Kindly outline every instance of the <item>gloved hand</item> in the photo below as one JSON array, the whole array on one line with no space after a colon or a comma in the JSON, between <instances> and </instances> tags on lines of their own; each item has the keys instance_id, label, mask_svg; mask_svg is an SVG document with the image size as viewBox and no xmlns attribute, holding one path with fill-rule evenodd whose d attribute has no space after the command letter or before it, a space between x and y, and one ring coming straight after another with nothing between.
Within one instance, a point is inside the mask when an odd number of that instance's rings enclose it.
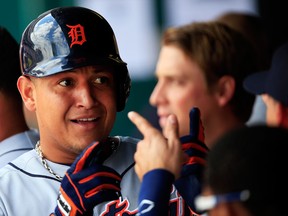
<instances>
[{"instance_id":1,"label":"gloved hand","mask_svg":"<svg viewBox=\"0 0 288 216\"><path fill-rule=\"evenodd\" d=\"M201 121L200 114L200 110L197 108L193 108L190 112L190 134L179 138L182 144L182 148L184 152L188 155L187 161L183 164L180 177L174 183L177 190L183 198L188 206L189 207L187 211L190 211L191 215L199 215L203 212L197 212L195 207L194 202L195 197L199 195L201 191L202 185L202 176L206 161L206 156L208 152L208 149L204 142L204 129Z\"/></svg>"},{"instance_id":2,"label":"gloved hand","mask_svg":"<svg viewBox=\"0 0 288 216\"><path fill-rule=\"evenodd\" d=\"M188 175L195 174L199 174L200 176L206 161L205 157L206 157L208 151L208 147L205 145L204 140L205 136L204 135L204 130L200 116L200 111L198 108L194 107L190 112L189 116L190 118L190 134L179 138L182 144L182 148L184 152L188 155L188 159L184 164L182 168L181 175L182 177Z\"/></svg>"},{"instance_id":3,"label":"gloved hand","mask_svg":"<svg viewBox=\"0 0 288 216\"><path fill-rule=\"evenodd\" d=\"M76 159L66 173L61 183L59 194L57 201L57 206L55 209L55 215L60 216L67 215L72 216L93 215L93 209L96 205L105 201L116 200L121 195L120 190L120 186L121 176L112 168L102 165L103 161L111 154L105 147L111 143L99 142L95 142L88 146Z\"/></svg>"}]
</instances>

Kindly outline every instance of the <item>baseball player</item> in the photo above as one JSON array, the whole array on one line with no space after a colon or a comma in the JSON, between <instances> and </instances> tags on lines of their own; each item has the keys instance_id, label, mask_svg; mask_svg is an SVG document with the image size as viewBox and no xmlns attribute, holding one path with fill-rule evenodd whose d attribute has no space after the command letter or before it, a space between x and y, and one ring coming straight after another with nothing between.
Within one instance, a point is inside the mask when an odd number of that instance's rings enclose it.
<instances>
[{"instance_id":1,"label":"baseball player","mask_svg":"<svg viewBox=\"0 0 288 216\"><path fill-rule=\"evenodd\" d=\"M19 45L6 28L0 26L0 61L1 65L0 78L0 123L1 127L0 134L0 167L2 167L12 160L24 153L34 148L35 144L39 139L39 134L33 129L30 130L26 122L23 110L23 106L21 97L17 89L16 83L18 78L21 74L19 60Z\"/></svg>"},{"instance_id":2,"label":"baseball player","mask_svg":"<svg viewBox=\"0 0 288 216\"><path fill-rule=\"evenodd\" d=\"M288 65L287 61L288 55L288 41L287 41L279 47L275 52L273 56L270 69L266 70L259 71L250 75L246 77L243 84L246 90L251 93L257 95L261 96L266 107L266 121L267 125L275 127L275 126L279 127L288 128L288 87L287 89L288 73L287 74Z\"/></svg>"},{"instance_id":3,"label":"baseball player","mask_svg":"<svg viewBox=\"0 0 288 216\"><path fill-rule=\"evenodd\" d=\"M17 85L27 109L36 113L40 136L35 148L10 163L0 170L0 215L67 215L135 215L138 211L138 198L140 187L140 182L134 169L134 155L138 140L133 138L120 136L114 137L109 136L118 112L123 110L130 91L130 79L126 64L120 57L114 33L108 22L99 14L89 9L78 7L60 7L48 11L42 14L29 24L22 35L20 51L20 57L22 73L18 80ZM188 205L193 199L192 195L184 199L173 186L170 195L170 215L192 215ZM194 182L187 186L194 188ZM195 186L198 192L198 180Z\"/></svg>"}]
</instances>

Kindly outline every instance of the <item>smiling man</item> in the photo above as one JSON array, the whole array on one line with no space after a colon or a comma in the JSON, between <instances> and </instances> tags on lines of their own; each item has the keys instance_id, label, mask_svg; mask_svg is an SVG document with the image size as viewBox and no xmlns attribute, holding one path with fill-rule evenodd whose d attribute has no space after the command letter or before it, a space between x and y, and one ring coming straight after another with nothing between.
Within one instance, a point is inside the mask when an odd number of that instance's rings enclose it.
<instances>
[{"instance_id":1,"label":"smiling man","mask_svg":"<svg viewBox=\"0 0 288 216\"><path fill-rule=\"evenodd\" d=\"M90 144L96 141L106 141L103 147L109 154L105 166L99 165L100 172L111 173L122 177L121 186L121 193L126 199L126 211L134 211L137 206L137 201L133 202L133 198L137 196L139 182L133 167L133 156L138 140L128 137L109 137L115 121L117 112L123 110L130 91L130 79L126 64L120 57L117 45L113 31L108 22L99 14L89 9L77 7L54 8L42 14L30 23L23 33L20 45L20 57L22 74L18 79L17 86L27 109L36 113L39 129L40 139L37 143L35 148L10 163L0 171L0 215L48 215L54 212L58 195L60 184L67 170L81 152ZM112 196L110 204L99 205L95 212L110 211L109 207L121 201ZM119 209L111 209L115 215ZM110 181L103 179L103 185ZM129 189L134 184L133 190ZM103 202L108 200L103 197Z\"/></svg>"}]
</instances>

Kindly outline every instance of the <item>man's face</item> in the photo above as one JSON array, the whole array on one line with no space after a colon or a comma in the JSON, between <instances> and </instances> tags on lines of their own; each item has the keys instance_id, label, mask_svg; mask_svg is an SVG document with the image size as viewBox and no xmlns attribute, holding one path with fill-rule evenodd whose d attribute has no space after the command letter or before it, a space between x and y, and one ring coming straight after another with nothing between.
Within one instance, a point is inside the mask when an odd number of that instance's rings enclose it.
<instances>
[{"instance_id":1,"label":"man's face","mask_svg":"<svg viewBox=\"0 0 288 216\"><path fill-rule=\"evenodd\" d=\"M89 66L70 71L64 72L41 78L31 78L30 84L32 90L30 95L37 117L40 134L40 143L46 154L53 149L59 153L72 160L89 144L94 141L100 140L108 136L113 126L116 116L117 109L116 106L115 81L113 78L112 71L104 67L95 67Z\"/></svg>"},{"instance_id":2,"label":"man's face","mask_svg":"<svg viewBox=\"0 0 288 216\"><path fill-rule=\"evenodd\" d=\"M195 62L191 61L181 50L173 46L164 46L161 50L156 69L156 74L158 81L150 97L150 104L157 107L157 113L159 117L159 123L162 128L164 127L166 120L169 114L173 113L177 116L179 123L179 136L187 135L189 132L189 113L192 107L195 106L201 110L201 117L204 124L209 115L213 113L213 107L215 107L215 101L212 94L208 90L207 84L204 75L204 73Z\"/></svg>"}]
</instances>

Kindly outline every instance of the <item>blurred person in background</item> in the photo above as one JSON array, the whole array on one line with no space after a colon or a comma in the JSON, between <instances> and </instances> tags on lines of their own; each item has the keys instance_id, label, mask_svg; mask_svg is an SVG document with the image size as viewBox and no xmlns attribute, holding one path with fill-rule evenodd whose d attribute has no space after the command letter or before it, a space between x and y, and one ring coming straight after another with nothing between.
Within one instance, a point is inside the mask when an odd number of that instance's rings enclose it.
<instances>
[{"instance_id":1,"label":"blurred person in background","mask_svg":"<svg viewBox=\"0 0 288 216\"><path fill-rule=\"evenodd\" d=\"M19 45L6 28L0 26L0 59L1 63L0 80L0 168L12 160L22 154L34 148L36 143L39 139L38 131L29 128L26 122L23 110L23 105L21 96L17 88L17 80L21 74L19 55Z\"/></svg>"},{"instance_id":2,"label":"blurred person in background","mask_svg":"<svg viewBox=\"0 0 288 216\"><path fill-rule=\"evenodd\" d=\"M274 126L278 126L288 128L288 71L288 42L286 42L276 50L274 54L272 59L272 63L270 69L257 72L247 77L244 81L244 86L248 92L261 96L267 108L266 111L266 121L267 125Z\"/></svg>"},{"instance_id":3,"label":"blurred person in background","mask_svg":"<svg viewBox=\"0 0 288 216\"><path fill-rule=\"evenodd\" d=\"M287 156L286 152L282 150L273 153L271 149L283 149L288 142L288 132L285 128L254 125L253 126L241 128L226 134L214 144L208 155L206 167L204 171L203 188L202 195L195 199L195 203L199 210L205 211L210 216L264 216L277 215L286 216L288 215L286 206L288 189L287 180L287 175L283 175L283 170L286 170L286 163L283 162Z\"/></svg>"},{"instance_id":4,"label":"blurred person in background","mask_svg":"<svg viewBox=\"0 0 288 216\"><path fill-rule=\"evenodd\" d=\"M241 127L247 122L251 114L255 97L244 90L243 85L243 81L245 77L256 69L256 60L253 48L247 39L237 31L222 23L212 21L210 22L195 22L189 25L177 27L171 27L164 32L162 39L162 44L156 68L155 74L158 81L150 97L150 104L156 107L160 126L164 127L168 116L172 113L176 115L179 122L179 135L182 136L189 133L189 113L193 106L198 107L201 111L201 115L205 132L205 142L209 148L217 138L236 127Z\"/></svg>"},{"instance_id":5,"label":"blurred person in background","mask_svg":"<svg viewBox=\"0 0 288 216\"><path fill-rule=\"evenodd\" d=\"M246 122L250 117L255 97L244 90L243 85L243 81L246 76L256 69L256 63L254 51L250 43L242 34L226 25L215 21L209 22L195 22L187 25L176 27L172 27L166 30L162 38L162 46L156 68L156 75L158 81L150 98L150 104L156 107L159 118L159 123L166 137L165 127L168 118L171 114L175 115L179 124L177 128L177 133L179 137L184 137L188 134L191 134L190 112L193 107L197 107L201 112L201 118L205 131L205 147L210 148L217 139L224 134L235 128L245 126ZM182 168L180 177L175 180L174 185L184 199L189 201L188 197L193 197L200 192L202 182L201 179L201 171L188 176L183 175L183 169L187 164L186 162ZM194 150L191 146L187 149L187 142L181 142L183 151L192 158ZM139 130L149 142L149 127L139 128ZM194 203L188 202L189 206L194 210ZM204 140L195 139L191 139L203 144ZM205 155L207 148L201 155Z\"/></svg>"}]
</instances>

